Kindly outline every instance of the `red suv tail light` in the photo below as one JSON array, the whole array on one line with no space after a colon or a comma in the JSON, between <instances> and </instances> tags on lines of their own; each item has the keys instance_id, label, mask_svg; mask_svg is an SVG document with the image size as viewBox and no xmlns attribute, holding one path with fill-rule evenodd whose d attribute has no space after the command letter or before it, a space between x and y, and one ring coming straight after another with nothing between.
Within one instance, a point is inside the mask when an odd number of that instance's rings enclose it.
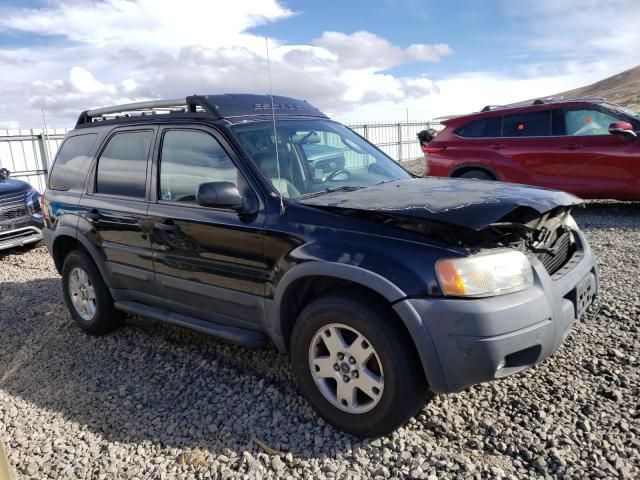
<instances>
[{"instance_id":1,"label":"red suv tail light","mask_svg":"<svg viewBox=\"0 0 640 480\"><path fill-rule=\"evenodd\" d=\"M444 151L446 148L446 146L439 146L435 147L423 146L422 151L426 154L434 153L438 153Z\"/></svg>"},{"instance_id":2,"label":"red suv tail light","mask_svg":"<svg viewBox=\"0 0 640 480\"><path fill-rule=\"evenodd\" d=\"M423 176L427 176L430 170L428 154L443 152L446 148L446 146L435 146L421 145L422 150L425 155L425 170Z\"/></svg>"}]
</instances>

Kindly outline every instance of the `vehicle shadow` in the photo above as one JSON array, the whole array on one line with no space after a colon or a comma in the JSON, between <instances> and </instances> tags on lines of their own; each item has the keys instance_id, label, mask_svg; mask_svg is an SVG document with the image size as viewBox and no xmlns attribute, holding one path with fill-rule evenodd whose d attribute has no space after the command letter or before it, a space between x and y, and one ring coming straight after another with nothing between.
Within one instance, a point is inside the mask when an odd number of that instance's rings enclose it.
<instances>
[{"instance_id":1,"label":"vehicle shadow","mask_svg":"<svg viewBox=\"0 0 640 480\"><path fill-rule=\"evenodd\" d=\"M48 411L61 413L67 420L82 425L111 442L158 444L164 447L197 448L218 454L229 448L236 452L241 461L243 451L261 452L265 445L272 449L305 457L333 456L339 451L349 450L356 439L324 425L297 391L286 357L272 348L253 350L224 343L210 336L140 318L129 318L124 328L102 337L90 337L77 328L62 301L59 279L42 279L22 283L4 282L0 289L0 390ZM323 439L333 438L328 444Z\"/></svg>"}]
</instances>

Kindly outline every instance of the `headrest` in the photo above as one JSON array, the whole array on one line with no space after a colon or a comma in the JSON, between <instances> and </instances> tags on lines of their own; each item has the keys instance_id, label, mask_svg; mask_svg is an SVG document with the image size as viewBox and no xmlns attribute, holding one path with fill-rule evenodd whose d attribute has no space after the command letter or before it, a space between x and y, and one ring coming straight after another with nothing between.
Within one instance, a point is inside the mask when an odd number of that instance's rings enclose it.
<instances>
[{"instance_id":1,"label":"headrest","mask_svg":"<svg viewBox=\"0 0 640 480\"><path fill-rule=\"evenodd\" d=\"M260 152L253 155L253 159L258 167L265 176L270 179L278 176L277 160L275 151L269 151L265 152ZM281 170L283 169L287 157L285 152L281 151L278 152Z\"/></svg>"}]
</instances>

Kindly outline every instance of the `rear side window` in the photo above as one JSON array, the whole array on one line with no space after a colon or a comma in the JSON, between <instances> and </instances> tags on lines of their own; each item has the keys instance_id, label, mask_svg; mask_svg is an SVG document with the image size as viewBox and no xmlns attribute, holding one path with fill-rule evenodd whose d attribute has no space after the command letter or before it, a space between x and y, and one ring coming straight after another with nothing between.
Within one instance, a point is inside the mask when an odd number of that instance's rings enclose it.
<instances>
[{"instance_id":1,"label":"rear side window","mask_svg":"<svg viewBox=\"0 0 640 480\"><path fill-rule=\"evenodd\" d=\"M81 188L85 180L91 157L91 150L97 138L98 134L87 134L67 138L60 148L50 175L48 188L54 190L68 191L73 188Z\"/></svg>"},{"instance_id":2,"label":"rear side window","mask_svg":"<svg viewBox=\"0 0 640 480\"><path fill-rule=\"evenodd\" d=\"M499 137L501 129L501 117L497 116L473 121L466 124L458 128L453 132L460 137L470 138Z\"/></svg>"},{"instance_id":3,"label":"rear side window","mask_svg":"<svg viewBox=\"0 0 640 480\"><path fill-rule=\"evenodd\" d=\"M508 115L503 116L503 137L528 137L551 136L551 114L550 110L526 112Z\"/></svg>"},{"instance_id":4,"label":"rear side window","mask_svg":"<svg viewBox=\"0 0 640 480\"><path fill-rule=\"evenodd\" d=\"M106 194L138 198L144 198L146 188L147 162L150 148L154 133L152 130L116 133L109 141L98 161L96 184L96 193Z\"/></svg>"}]
</instances>

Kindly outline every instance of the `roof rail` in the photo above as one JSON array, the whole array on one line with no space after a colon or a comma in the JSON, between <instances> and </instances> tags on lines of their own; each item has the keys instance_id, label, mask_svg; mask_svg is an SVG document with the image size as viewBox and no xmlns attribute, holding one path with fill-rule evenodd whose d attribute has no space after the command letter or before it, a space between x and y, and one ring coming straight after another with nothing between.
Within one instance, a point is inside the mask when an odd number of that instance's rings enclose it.
<instances>
[{"instance_id":1,"label":"roof rail","mask_svg":"<svg viewBox=\"0 0 640 480\"><path fill-rule=\"evenodd\" d=\"M140 116L164 114L208 113L215 118L220 118L217 114L211 110L208 104L197 96L191 96L184 99L162 100L156 100L119 105L88 110L81 113L78 119L76 126L110 120L119 120L125 118Z\"/></svg>"},{"instance_id":2,"label":"roof rail","mask_svg":"<svg viewBox=\"0 0 640 480\"><path fill-rule=\"evenodd\" d=\"M481 109L481 112L489 112L489 111L501 108L507 108L503 105L487 105Z\"/></svg>"},{"instance_id":3,"label":"roof rail","mask_svg":"<svg viewBox=\"0 0 640 480\"><path fill-rule=\"evenodd\" d=\"M568 97L564 98L558 97L553 97L541 98L534 100L532 104L535 105L554 103L566 102L575 101L589 101L602 102L607 100L601 97L593 97L583 96L581 97Z\"/></svg>"}]
</instances>

